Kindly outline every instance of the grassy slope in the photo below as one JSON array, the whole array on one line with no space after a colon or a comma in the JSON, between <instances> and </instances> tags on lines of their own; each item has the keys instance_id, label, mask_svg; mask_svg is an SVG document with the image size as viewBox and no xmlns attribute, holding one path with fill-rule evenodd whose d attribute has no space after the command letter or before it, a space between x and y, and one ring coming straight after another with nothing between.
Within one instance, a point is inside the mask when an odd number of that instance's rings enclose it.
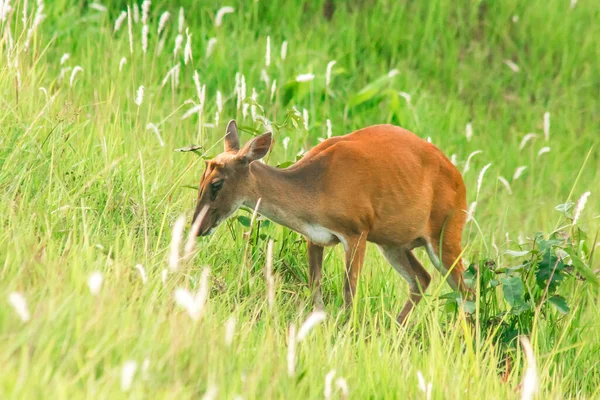
<instances>
[{"instance_id":1,"label":"grassy slope","mask_svg":"<svg viewBox=\"0 0 600 400\"><path fill-rule=\"evenodd\" d=\"M181 57L173 61L174 17L169 23L164 55L156 55L156 23L165 1L152 4L150 51L144 58L140 48L140 24L134 25L135 49L130 57L126 23L114 37L111 28L120 7L113 6L109 15L57 1L47 5L47 16L27 53L18 53L22 85L16 102L14 69L7 67L6 35L0 45L3 58L0 77L0 294L0 362L4 366L0 382L1 396L118 398L121 366L125 360L151 360L147 381L138 373L131 396L199 396L211 385L219 387L219 397L320 397L326 373L333 368L348 381L352 397L417 397L417 369L433 382L434 398L503 398L513 396L523 370L514 367L506 385L498 378L496 353L486 339L445 314L433 295L420 305L408 329L399 330L390 322L406 297L406 287L376 251L369 249L356 311L347 325L337 311L341 304L342 258L339 248L327 253L324 283L330 319L298 347L297 377L287 378L285 330L290 322L300 323L311 308L306 282L305 250L298 236L276 226L265 230L276 238L277 306L272 316L267 311L262 271L264 242L243 271L243 229L235 223L231 232L225 225L198 245L199 254L184 274L172 275L164 287L160 277L167 256L171 227L177 215L192 210L195 194L182 186L196 184L203 166L196 156L171 151L197 140L197 117L181 120L184 100L195 97L194 68L207 88L206 118L212 123L217 89L225 95L222 123L236 115L235 72L245 74L249 94L254 86L268 118L280 122L292 104L310 113L310 131L287 128L277 134L270 164L292 159L297 151L326 135L325 119L331 119L336 136L370 124L392 122L429 138L448 154L456 154L461 169L470 152L479 150L465 176L470 202L475 200L478 172L486 163L493 163L483 179L476 216L480 229L470 224L465 235L466 258L493 257L505 264L515 262L500 255L506 248L516 248L516 237L554 229L558 218L554 205L592 189L581 224L593 231L598 221L599 153L595 147L579 179L575 181L587 152L598 140L600 84L598 70L600 7L592 1L582 1L573 9L563 0L521 2L510 0L499 2L421 3L388 1L338 9L332 22L323 21L318 4L289 1L282 4L240 2L218 30L212 21L220 4L184 4L193 42L194 63L181 67L180 87L160 87L164 75ZM552 326L540 323L535 339L543 395L592 397L598 394L600 378L594 370L600 348L598 293L586 287L564 287L565 295L574 296L575 310ZM173 304L173 290L180 285L195 287L201 266L212 266L212 293L204 319L197 324ZM388 87L412 95L412 108L383 96L346 110L347 101L362 88L395 67L401 72ZM267 34L272 38L272 65L266 70L279 86L274 103L260 78ZM33 317L23 325L4 299L15 289L25 294ZM69 66L82 66L73 86L58 80L60 56L70 52ZM90 272L103 271L106 280L100 296L93 299L85 284ZM283 84L308 71L317 76L289 97ZM224 323L232 313L238 321L234 343L228 348L223 341ZM216 145L208 154L219 152L222 129L203 128L206 144ZM325 92L325 67L330 60L337 60L330 90ZM551 111L550 142L542 140L542 115ZM24 42L19 5L13 5L19 12L12 25L13 36ZM154 135L145 128L149 121L158 124L166 146L160 147ZM146 86L145 100L140 109L132 102L139 84ZM204 56L209 37L217 37L216 49L208 61ZM539 135L520 152L519 142L528 131ZM149 275L145 286L133 265L143 263ZM283 40L289 41L287 60L281 61L278 50ZM475 137L467 143L464 133L467 122L472 122ZM528 167L522 178L512 182L513 173L521 164ZM495 178L505 176L512 184L512 196ZM48 108L41 86L57 97ZM521 69L515 74L504 62L513 60ZM538 150L549 145L552 151L537 158ZM435 289L447 290L435 274ZM118 71L120 57L128 57L122 72ZM281 139L291 137L289 148L284 151ZM556 341L549 333L554 328L561 332ZM241 125L258 128L248 117Z\"/></svg>"}]
</instances>

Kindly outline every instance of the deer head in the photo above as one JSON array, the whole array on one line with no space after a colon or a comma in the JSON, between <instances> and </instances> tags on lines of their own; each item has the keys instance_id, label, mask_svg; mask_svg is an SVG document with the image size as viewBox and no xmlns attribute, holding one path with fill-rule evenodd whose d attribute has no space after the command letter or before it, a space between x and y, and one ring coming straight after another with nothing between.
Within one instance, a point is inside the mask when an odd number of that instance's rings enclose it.
<instances>
[{"instance_id":1,"label":"deer head","mask_svg":"<svg viewBox=\"0 0 600 400\"><path fill-rule=\"evenodd\" d=\"M268 132L254 138L248 142L240 149L239 136L236 122L232 119L227 125L224 143L224 152L206 162L206 167L200 182L197 203L193 219L194 223L205 208L204 216L199 226L198 235L204 236L209 234L223 221L236 211L252 193L252 181L250 177L250 164L254 161L259 160L267 154L271 145L272 133Z\"/></svg>"}]
</instances>

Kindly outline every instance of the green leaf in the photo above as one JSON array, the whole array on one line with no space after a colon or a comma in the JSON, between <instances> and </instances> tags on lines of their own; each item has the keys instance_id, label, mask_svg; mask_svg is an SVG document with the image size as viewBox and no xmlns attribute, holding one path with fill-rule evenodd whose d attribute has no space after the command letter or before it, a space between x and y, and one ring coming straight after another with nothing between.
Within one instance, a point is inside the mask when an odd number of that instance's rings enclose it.
<instances>
[{"instance_id":1,"label":"green leaf","mask_svg":"<svg viewBox=\"0 0 600 400\"><path fill-rule=\"evenodd\" d=\"M550 292L553 292L558 286L564 278L564 274L561 272L564 270L565 264L557 257L553 254L549 244L542 254L542 258L538 264L538 269L536 273L536 280L538 285L541 289L545 289L547 285Z\"/></svg>"},{"instance_id":2,"label":"green leaf","mask_svg":"<svg viewBox=\"0 0 600 400\"><path fill-rule=\"evenodd\" d=\"M570 256L572 263L576 270L588 281L592 283L596 286L600 284L599 280L595 273L587 266L585 264L577 255L575 249L569 247L564 249L566 253Z\"/></svg>"},{"instance_id":3,"label":"green leaf","mask_svg":"<svg viewBox=\"0 0 600 400\"><path fill-rule=\"evenodd\" d=\"M476 305L474 301L470 300L467 300L459 299L458 304L463 308L466 313L471 314L475 313L476 309Z\"/></svg>"},{"instance_id":4,"label":"green leaf","mask_svg":"<svg viewBox=\"0 0 600 400\"><path fill-rule=\"evenodd\" d=\"M525 304L524 299L524 286L521 278L509 276L501 279L504 296L507 301L511 307L519 307Z\"/></svg>"},{"instance_id":5,"label":"green leaf","mask_svg":"<svg viewBox=\"0 0 600 400\"><path fill-rule=\"evenodd\" d=\"M245 216L237 216L236 219L240 224L246 227L250 227L251 221L251 220L249 217Z\"/></svg>"},{"instance_id":6,"label":"green leaf","mask_svg":"<svg viewBox=\"0 0 600 400\"><path fill-rule=\"evenodd\" d=\"M547 300L562 314L567 314L570 310L565 298L561 296L555 295L551 297Z\"/></svg>"},{"instance_id":7,"label":"green leaf","mask_svg":"<svg viewBox=\"0 0 600 400\"><path fill-rule=\"evenodd\" d=\"M282 168L287 168L295 163L293 162L295 161L286 161L277 165L277 168L284 169Z\"/></svg>"},{"instance_id":8,"label":"green leaf","mask_svg":"<svg viewBox=\"0 0 600 400\"><path fill-rule=\"evenodd\" d=\"M186 188L191 189L196 191L198 190L198 186L190 185L182 185L183 188Z\"/></svg>"},{"instance_id":9,"label":"green leaf","mask_svg":"<svg viewBox=\"0 0 600 400\"><path fill-rule=\"evenodd\" d=\"M393 75L391 78L388 74L384 74L386 75L381 76L374 81L370 83L365 86L357 93L353 96L349 98L348 103L347 102L349 108L352 108L364 103L372 99L382 92L383 90L388 88L390 84L393 79Z\"/></svg>"}]
</instances>

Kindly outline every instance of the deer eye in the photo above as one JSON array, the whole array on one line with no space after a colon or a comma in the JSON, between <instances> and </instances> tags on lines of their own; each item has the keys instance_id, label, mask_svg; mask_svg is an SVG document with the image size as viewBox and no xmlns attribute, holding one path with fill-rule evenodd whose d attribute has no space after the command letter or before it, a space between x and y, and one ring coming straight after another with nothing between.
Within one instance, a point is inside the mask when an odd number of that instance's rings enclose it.
<instances>
[{"instance_id":1,"label":"deer eye","mask_svg":"<svg viewBox=\"0 0 600 400\"><path fill-rule=\"evenodd\" d=\"M215 199L218 192L222 187L224 182L224 180L219 180L211 183L212 197L213 201Z\"/></svg>"}]
</instances>

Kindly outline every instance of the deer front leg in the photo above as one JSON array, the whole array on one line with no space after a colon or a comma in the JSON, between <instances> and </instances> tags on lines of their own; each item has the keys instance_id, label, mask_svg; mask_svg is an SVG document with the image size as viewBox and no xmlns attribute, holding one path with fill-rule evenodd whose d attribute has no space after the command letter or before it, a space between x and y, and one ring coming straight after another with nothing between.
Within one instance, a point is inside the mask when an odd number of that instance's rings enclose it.
<instances>
[{"instance_id":1,"label":"deer front leg","mask_svg":"<svg viewBox=\"0 0 600 400\"><path fill-rule=\"evenodd\" d=\"M359 236L350 238L345 238L343 242L345 249L346 275L345 280L344 303L346 308L351 308L356 292L357 281L364 262L366 247L366 233L364 233Z\"/></svg>"},{"instance_id":2,"label":"deer front leg","mask_svg":"<svg viewBox=\"0 0 600 400\"><path fill-rule=\"evenodd\" d=\"M314 295L314 306L316 310L320 310L324 309L324 306L321 288L322 270L322 265L324 248L313 243L307 239L307 249L309 265L309 285Z\"/></svg>"}]
</instances>

